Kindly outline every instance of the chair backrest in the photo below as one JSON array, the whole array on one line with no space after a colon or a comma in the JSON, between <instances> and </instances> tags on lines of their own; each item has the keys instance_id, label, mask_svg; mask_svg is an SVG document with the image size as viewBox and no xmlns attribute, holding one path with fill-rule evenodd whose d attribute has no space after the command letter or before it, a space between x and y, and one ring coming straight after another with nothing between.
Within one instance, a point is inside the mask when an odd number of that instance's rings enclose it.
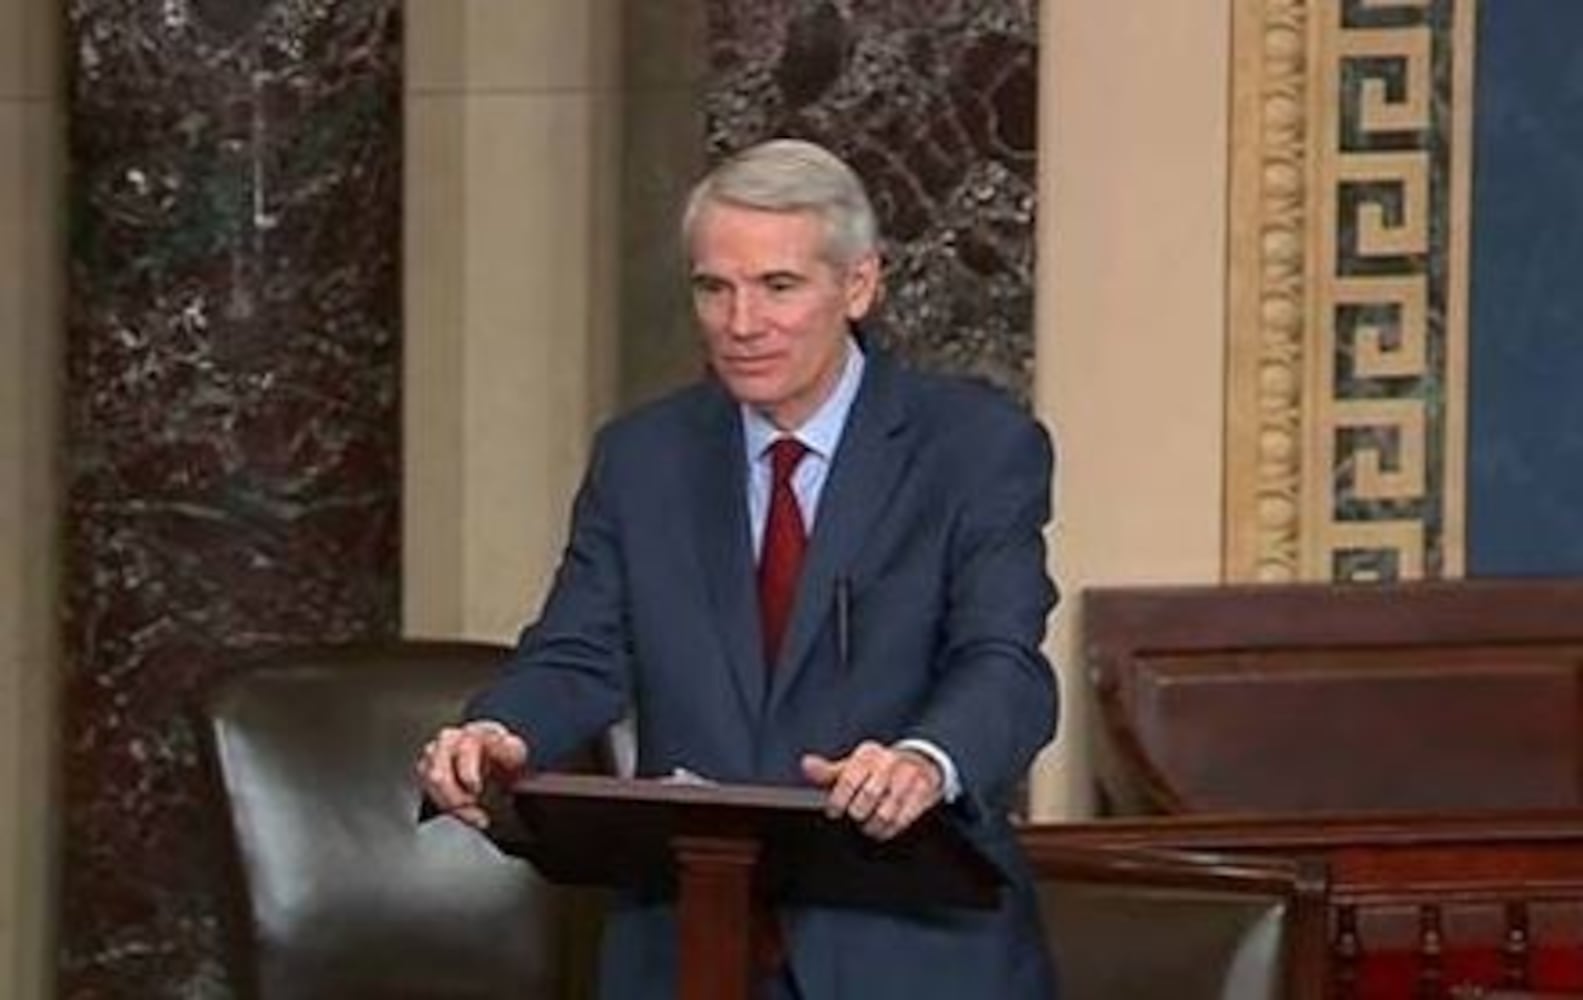
<instances>
[{"instance_id":1,"label":"chair backrest","mask_svg":"<svg viewBox=\"0 0 1583 1000\"><path fill-rule=\"evenodd\" d=\"M1052 952L1057 957L1062 1000L1316 1000L1323 995L1325 948L1324 877L1319 867L1272 859L1232 859L1188 852L1066 848L1041 839L1036 829L1023 836L1035 868L1041 909Z\"/></svg>"},{"instance_id":2,"label":"chair backrest","mask_svg":"<svg viewBox=\"0 0 1583 1000\"><path fill-rule=\"evenodd\" d=\"M296 650L238 669L205 692L200 727L241 884L240 983L245 994L263 999L557 997L573 995L587 983L591 928L588 900L543 883L527 865L501 856L482 836L448 817L419 825L411 762L430 733L456 716L466 695L484 685L507 651L484 644L403 642L383 645Z\"/></svg>"}]
</instances>

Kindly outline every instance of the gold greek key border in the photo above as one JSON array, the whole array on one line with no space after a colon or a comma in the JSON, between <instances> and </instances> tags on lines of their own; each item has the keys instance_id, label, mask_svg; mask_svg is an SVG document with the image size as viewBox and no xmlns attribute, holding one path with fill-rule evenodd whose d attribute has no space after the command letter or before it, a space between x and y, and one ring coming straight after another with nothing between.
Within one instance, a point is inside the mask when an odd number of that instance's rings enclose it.
<instances>
[{"instance_id":1,"label":"gold greek key border","mask_svg":"<svg viewBox=\"0 0 1583 1000\"><path fill-rule=\"evenodd\" d=\"M1434 38L1428 25L1344 27L1343 0L1234 0L1224 573L1228 580L1360 579L1459 576L1463 572L1467 313L1475 0L1357 0L1363 12L1439 8L1450 13L1449 115L1435 122ZM1373 59L1398 67L1400 90L1392 94L1378 77L1357 81L1354 133L1418 135L1425 141L1390 149L1343 148L1343 66ZM1446 145L1443 197L1431 203L1431 141ZM1351 261L1419 261L1423 266L1392 274L1389 268L1341 267L1343 254ZM1338 352L1366 389L1350 393L1339 389ZM1432 265L1442 273L1438 330L1429 290ZM1392 396L1366 387L1415 383L1424 390ZM1348 309L1356 316L1348 346L1338 318ZM1343 191L1368 193L1344 205Z\"/></svg>"}]
</instances>

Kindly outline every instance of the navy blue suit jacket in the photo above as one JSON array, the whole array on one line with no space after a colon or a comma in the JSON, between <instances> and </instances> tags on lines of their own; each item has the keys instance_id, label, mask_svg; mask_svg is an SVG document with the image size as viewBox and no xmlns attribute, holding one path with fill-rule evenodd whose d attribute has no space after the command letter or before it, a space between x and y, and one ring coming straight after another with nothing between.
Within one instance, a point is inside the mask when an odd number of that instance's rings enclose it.
<instances>
[{"instance_id":1,"label":"navy blue suit jacket","mask_svg":"<svg viewBox=\"0 0 1583 1000\"><path fill-rule=\"evenodd\" d=\"M546 605L499 680L470 704L469 716L497 719L527 738L538 766L550 766L629 711L636 712L639 774L664 775L679 767L725 782L802 783L798 759L808 751L839 758L865 739L925 738L946 750L959 769L964 796L946 809L1012 878L998 911L899 914L807 907L784 911L794 973L808 998L1044 1000L1054 993L1028 874L1004 816L1009 794L1054 729L1058 689L1040 646L1056 593L1045 570L1044 526L1049 518L1052 454L1043 428L998 393L966 381L912 373L873 352L824 488L780 662L768 672L762 661L739 407L716 382L701 383L617 420L600 431L574 510L569 543ZM606 930L601 994L622 1000L669 997L675 981L674 920L670 906L633 899L620 906ZM838 638L837 594L846 591L846 639Z\"/></svg>"}]
</instances>

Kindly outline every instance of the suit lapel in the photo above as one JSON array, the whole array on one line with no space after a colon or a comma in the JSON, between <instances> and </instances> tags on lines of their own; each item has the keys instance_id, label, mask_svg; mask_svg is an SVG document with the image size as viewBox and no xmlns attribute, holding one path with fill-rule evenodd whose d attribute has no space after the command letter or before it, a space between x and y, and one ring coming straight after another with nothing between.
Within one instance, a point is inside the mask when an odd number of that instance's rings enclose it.
<instances>
[{"instance_id":1,"label":"suit lapel","mask_svg":"<svg viewBox=\"0 0 1583 1000\"><path fill-rule=\"evenodd\" d=\"M887 505L912 452L912 436L908 431L905 407L893 366L877 351L870 353L864 380L845 428L821 497L779 663L772 675L770 707L775 706L803 668L817 635L834 606L836 581L850 572L852 562Z\"/></svg>"},{"instance_id":2,"label":"suit lapel","mask_svg":"<svg viewBox=\"0 0 1583 1000\"><path fill-rule=\"evenodd\" d=\"M685 507L690 510L713 617L735 685L747 715L756 722L763 706L763 674L754 567L745 496L746 469L738 407L724 392L717 389L709 393L700 411L700 427L692 450L687 481L693 493Z\"/></svg>"}]
</instances>

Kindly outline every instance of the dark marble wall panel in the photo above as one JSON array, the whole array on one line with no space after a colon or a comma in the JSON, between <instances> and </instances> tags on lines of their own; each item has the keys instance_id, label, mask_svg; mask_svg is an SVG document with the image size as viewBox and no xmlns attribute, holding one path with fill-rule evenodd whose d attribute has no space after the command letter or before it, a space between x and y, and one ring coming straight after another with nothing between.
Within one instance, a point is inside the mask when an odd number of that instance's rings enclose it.
<instances>
[{"instance_id":1,"label":"dark marble wall panel","mask_svg":"<svg viewBox=\"0 0 1583 1000\"><path fill-rule=\"evenodd\" d=\"M707 0L710 68L706 106L709 150L715 156L777 134L817 140L845 157L865 176L887 235L888 295L876 332L880 339L922 367L979 374L1027 398L1032 380L1036 105L1036 0Z\"/></svg>"},{"instance_id":2,"label":"dark marble wall panel","mask_svg":"<svg viewBox=\"0 0 1583 1000\"><path fill-rule=\"evenodd\" d=\"M183 714L197 686L248 651L293 642L391 635L399 632L399 287L401 58L399 0L70 0L68 11L71 226L65 473L68 485L65 643L69 660L61 992L66 997L189 998L231 995L220 951L217 853L198 796L193 736Z\"/></svg>"}]
</instances>

